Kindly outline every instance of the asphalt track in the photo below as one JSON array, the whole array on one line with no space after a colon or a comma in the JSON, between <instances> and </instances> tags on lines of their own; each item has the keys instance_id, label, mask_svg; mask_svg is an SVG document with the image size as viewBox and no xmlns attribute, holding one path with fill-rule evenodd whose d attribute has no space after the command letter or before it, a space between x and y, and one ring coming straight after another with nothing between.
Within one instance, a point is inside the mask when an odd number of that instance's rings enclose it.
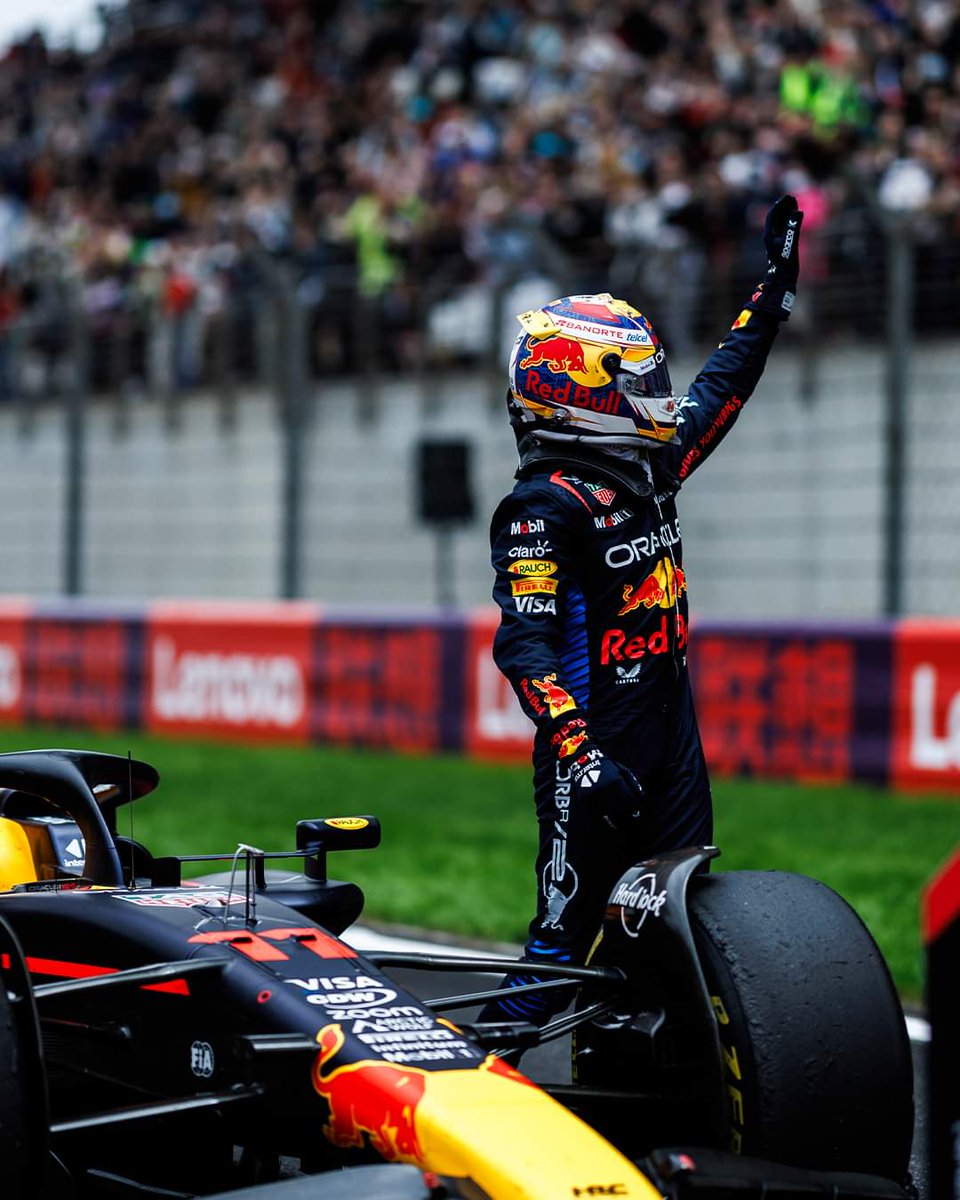
<instances>
[{"instance_id":1,"label":"asphalt track","mask_svg":"<svg viewBox=\"0 0 960 1200\"><path fill-rule=\"evenodd\" d=\"M930 1029L922 1016L908 1012L907 1024L912 1046L915 1081L915 1116L914 1139L911 1161L911 1172L921 1200L929 1200L928 1132L925 1065ZM406 951L439 955L490 955L489 951L438 940L425 941L396 935L356 924L341 936L359 951ZM491 986L496 979L494 975L415 971L395 968L388 972L404 987L420 997L426 998L478 991ZM569 1039L559 1039L554 1042L527 1052L519 1068L538 1084L570 1081ZM465 1009L457 1013L464 1021L469 1020L473 1010ZM497 957L509 955L493 952Z\"/></svg>"}]
</instances>

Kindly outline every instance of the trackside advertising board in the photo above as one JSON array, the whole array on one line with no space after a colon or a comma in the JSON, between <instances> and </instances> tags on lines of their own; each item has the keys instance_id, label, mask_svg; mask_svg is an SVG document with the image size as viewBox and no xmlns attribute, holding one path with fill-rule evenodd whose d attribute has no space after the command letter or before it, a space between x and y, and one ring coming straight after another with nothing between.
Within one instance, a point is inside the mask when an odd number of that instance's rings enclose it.
<instances>
[{"instance_id":1,"label":"trackside advertising board","mask_svg":"<svg viewBox=\"0 0 960 1200\"><path fill-rule=\"evenodd\" d=\"M892 706L892 782L904 789L944 789L960 791L960 622L910 620L901 622L894 642L895 658L893 670L898 683Z\"/></svg>"},{"instance_id":2,"label":"trackside advertising board","mask_svg":"<svg viewBox=\"0 0 960 1200\"><path fill-rule=\"evenodd\" d=\"M27 601L5 600L0 607L0 723L7 725L21 725L24 719L23 704L23 665L25 654L24 638L27 619L31 609Z\"/></svg>"},{"instance_id":3,"label":"trackside advertising board","mask_svg":"<svg viewBox=\"0 0 960 1200\"><path fill-rule=\"evenodd\" d=\"M705 624L692 633L689 660L707 758L716 774L790 778L814 782L836 782L855 778L885 783L889 775L890 709L894 682L891 672L891 626L752 627Z\"/></svg>"},{"instance_id":4,"label":"trackside advertising board","mask_svg":"<svg viewBox=\"0 0 960 1200\"><path fill-rule=\"evenodd\" d=\"M309 736L313 631L318 622L318 611L307 605L192 605L161 603L147 609L141 659L131 667L142 677L142 725L148 731L170 735L230 736L278 742L308 742Z\"/></svg>"},{"instance_id":5,"label":"trackside advertising board","mask_svg":"<svg viewBox=\"0 0 960 1200\"><path fill-rule=\"evenodd\" d=\"M489 759L529 761L533 729L490 655L497 619L495 611L343 612L308 603L170 602L133 606L0 599L0 723L59 725L102 730L136 728L171 736L387 748L413 752L448 751ZM689 659L708 760L714 773L829 781L860 779L907 789L960 792L960 622L910 620L838 625L693 623Z\"/></svg>"}]
</instances>

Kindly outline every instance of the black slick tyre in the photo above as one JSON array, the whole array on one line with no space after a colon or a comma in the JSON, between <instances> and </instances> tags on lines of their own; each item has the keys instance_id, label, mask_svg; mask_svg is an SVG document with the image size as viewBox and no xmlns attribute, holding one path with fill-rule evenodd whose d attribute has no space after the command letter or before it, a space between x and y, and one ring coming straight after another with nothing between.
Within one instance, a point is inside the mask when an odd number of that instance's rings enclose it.
<instances>
[{"instance_id":1,"label":"black slick tyre","mask_svg":"<svg viewBox=\"0 0 960 1200\"><path fill-rule=\"evenodd\" d=\"M902 1008L884 960L871 934L850 905L827 886L809 877L784 872L743 871L711 874L691 881L689 899L691 926L716 1016L724 1063L728 1150L802 1167L869 1173L900 1181L907 1175L913 1132L913 1075L910 1048Z\"/></svg>"}]
</instances>

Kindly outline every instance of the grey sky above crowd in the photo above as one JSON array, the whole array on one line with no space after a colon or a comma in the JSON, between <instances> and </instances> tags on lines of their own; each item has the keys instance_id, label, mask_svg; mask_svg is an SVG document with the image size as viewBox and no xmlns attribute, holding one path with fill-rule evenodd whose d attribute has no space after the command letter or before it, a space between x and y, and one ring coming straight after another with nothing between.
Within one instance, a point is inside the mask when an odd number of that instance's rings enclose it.
<instances>
[{"instance_id":1,"label":"grey sky above crowd","mask_svg":"<svg viewBox=\"0 0 960 1200\"><path fill-rule=\"evenodd\" d=\"M58 44L73 42L78 48L89 49L96 40L99 29L96 3L92 0L5 0L0 7L0 54L13 41L39 28L51 42Z\"/></svg>"}]
</instances>

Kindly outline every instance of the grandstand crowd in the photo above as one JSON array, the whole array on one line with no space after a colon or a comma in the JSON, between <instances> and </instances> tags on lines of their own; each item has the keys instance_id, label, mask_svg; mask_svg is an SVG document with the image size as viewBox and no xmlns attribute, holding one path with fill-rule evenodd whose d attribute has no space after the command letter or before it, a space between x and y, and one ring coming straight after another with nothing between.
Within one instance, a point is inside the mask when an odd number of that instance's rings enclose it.
<instances>
[{"instance_id":1,"label":"grandstand crowd","mask_svg":"<svg viewBox=\"0 0 960 1200\"><path fill-rule=\"evenodd\" d=\"M960 255L960 3L953 0L506 0L132 0L103 10L103 42L91 53L48 46L39 32L7 48L0 63L0 397L17 389L17 347L29 338L53 384L68 332L65 311L74 296L106 361L119 358L121 375L137 372L172 338L175 383L189 388L206 371L211 328L228 317L235 329L251 328L274 266L283 265L310 314L312 366L319 371L351 370L370 350L364 331L377 326L377 352L389 368L408 369L422 360L428 313L473 287L503 288L543 275L565 291L612 289L656 313L669 348L684 351L756 275L758 223L773 197L792 191L806 213L804 283L819 292L826 321L862 311L864 264L882 265L885 231L904 225L918 251L922 328L956 328ZM239 369L249 339L235 338Z\"/></svg>"}]
</instances>

